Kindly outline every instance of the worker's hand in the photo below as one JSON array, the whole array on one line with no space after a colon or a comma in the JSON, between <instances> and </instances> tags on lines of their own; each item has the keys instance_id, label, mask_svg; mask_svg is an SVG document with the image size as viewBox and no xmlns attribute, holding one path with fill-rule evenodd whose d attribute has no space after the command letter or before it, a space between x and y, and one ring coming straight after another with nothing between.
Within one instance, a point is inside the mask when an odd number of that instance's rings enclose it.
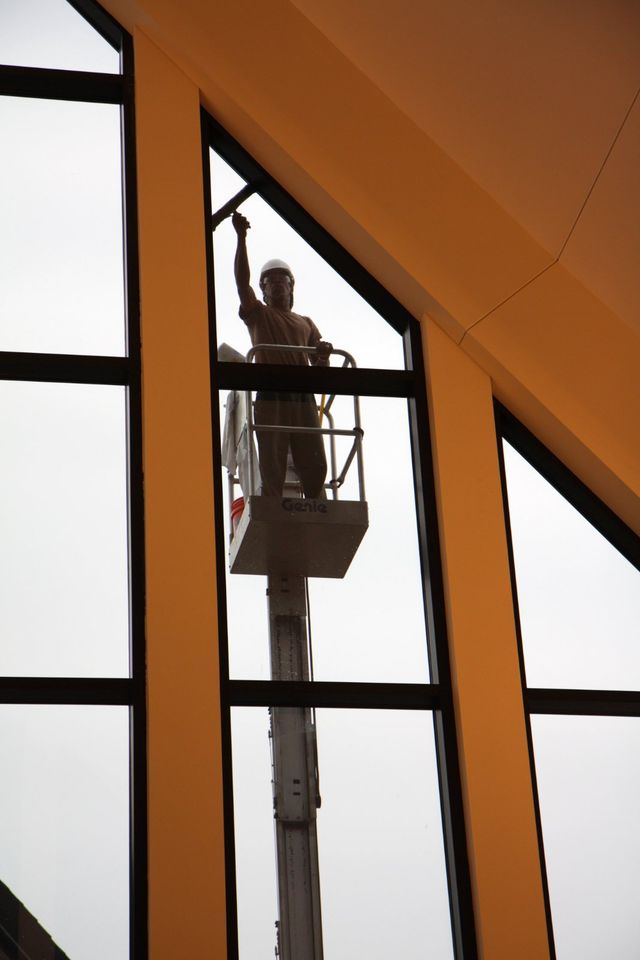
<instances>
[{"instance_id":1,"label":"worker's hand","mask_svg":"<svg viewBox=\"0 0 640 960\"><path fill-rule=\"evenodd\" d=\"M232 215L232 223L239 238L245 238L247 231L251 226L248 220L236 210Z\"/></svg>"},{"instance_id":2,"label":"worker's hand","mask_svg":"<svg viewBox=\"0 0 640 960\"><path fill-rule=\"evenodd\" d=\"M323 366L329 366L329 358L334 348L330 342L320 341L316 345L316 365Z\"/></svg>"}]
</instances>

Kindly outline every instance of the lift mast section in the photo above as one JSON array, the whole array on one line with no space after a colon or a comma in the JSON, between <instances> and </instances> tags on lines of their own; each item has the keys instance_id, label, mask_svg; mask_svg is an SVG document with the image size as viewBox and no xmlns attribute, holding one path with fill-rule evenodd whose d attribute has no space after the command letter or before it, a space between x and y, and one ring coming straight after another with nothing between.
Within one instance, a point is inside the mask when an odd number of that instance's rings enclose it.
<instances>
[{"instance_id":1,"label":"lift mast section","mask_svg":"<svg viewBox=\"0 0 640 960\"><path fill-rule=\"evenodd\" d=\"M279 914L277 945L278 960L322 960L323 956L316 811L320 805L315 724L311 709L306 707L272 707L270 711L271 723L272 776L278 883ZM310 680L305 578L298 576L273 575L268 578L268 593L271 671L272 680Z\"/></svg>"}]
</instances>

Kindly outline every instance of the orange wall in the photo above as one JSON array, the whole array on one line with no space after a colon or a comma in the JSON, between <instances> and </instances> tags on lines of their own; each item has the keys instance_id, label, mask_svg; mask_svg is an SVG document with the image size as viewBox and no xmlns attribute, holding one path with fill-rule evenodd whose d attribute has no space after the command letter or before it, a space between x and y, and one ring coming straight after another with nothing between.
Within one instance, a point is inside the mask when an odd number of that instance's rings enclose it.
<instances>
[{"instance_id":1,"label":"orange wall","mask_svg":"<svg viewBox=\"0 0 640 960\"><path fill-rule=\"evenodd\" d=\"M224 957L226 948L219 693L217 642L207 308L198 90L144 35L136 34L137 103L143 387L143 439L146 521L148 716L150 941L153 960L187 957Z\"/></svg>"},{"instance_id":2,"label":"orange wall","mask_svg":"<svg viewBox=\"0 0 640 960\"><path fill-rule=\"evenodd\" d=\"M460 749L468 842L480 956L488 960L514 958L521 960L547 960L549 954L511 589L490 379L431 321L424 326L438 503L457 726Z\"/></svg>"}]
</instances>

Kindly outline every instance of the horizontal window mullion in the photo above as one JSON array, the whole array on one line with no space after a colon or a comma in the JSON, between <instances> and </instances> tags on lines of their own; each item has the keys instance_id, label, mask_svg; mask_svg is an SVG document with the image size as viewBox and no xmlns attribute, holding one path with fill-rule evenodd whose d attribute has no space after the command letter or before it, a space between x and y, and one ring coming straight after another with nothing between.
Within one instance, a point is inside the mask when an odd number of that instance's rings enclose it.
<instances>
[{"instance_id":1,"label":"horizontal window mullion","mask_svg":"<svg viewBox=\"0 0 640 960\"><path fill-rule=\"evenodd\" d=\"M92 678L0 677L0 704L51 704L124 705L135 705L144 695L144 685L131 679L119 678Z\"/></svg>"},{"instance_id":2,"label":"horizontal window mullion","mask_svg":"<svg viewBox=\"0 0 640 960\"><path fill-rule=\"evenodd\" d=\"M289 391L335 394L351 396L412 397L414 392L414 376L411 372L403 370L394 371L359 368L351 369L270 364L247 364L228 362L218 362L215 367L214 380L216 386L223 389Z\"/></svg>"},{"instance_id":3,"label":"horizontal window mullion","mask_svg":"<svg viewBox=\"0 0 640 960\"><path fill-rule=\"evenodd\" d=\"M123 75L3 65L0 65L0 95L35 98L49 100L65 100L87 102L119 104L124 101L126 86Z\"/></svg>"},{"instance_id":4,"label":"horizontal window mullion","mask_svg":"<svg viewBox=\"0 0 640 960\"><path fill-rule=\"evenodd\" d=\"M125 357L115 357L47 354L0 351L0 380L72 383L128 385L130 378L130 360Z\"/></svg>"},{"instance_id":5,"label":"horizontal window mullion","mask_svg":"<svg viewBox=\"0 0 640 960\"><path fill-rule=\"evenodd\" d=\"M543 714L609 716L640 716L640 692L632 691L551 689L547 688L529 688L524 691L524 700L527 711L531 714Z\"/></svg>"},{"instance_id":6,"label":"horizontal window mullion","mask_svg":"<svg viewBox=\"0 0 640 960\"><path fill-rule=\"evenodd\" d=\"M240 680L230 680L225 685L226 699L229 706L296 706L377 709L437 710L442 706L439 686L435 684L327 682Z\"/></svg>"}]
</instances>

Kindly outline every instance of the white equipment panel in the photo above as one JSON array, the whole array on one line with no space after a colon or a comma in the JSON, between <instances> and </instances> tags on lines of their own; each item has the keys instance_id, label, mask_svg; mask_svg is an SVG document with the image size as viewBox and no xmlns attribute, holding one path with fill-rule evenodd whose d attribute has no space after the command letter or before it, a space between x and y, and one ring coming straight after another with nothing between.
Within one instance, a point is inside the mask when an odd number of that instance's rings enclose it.
<instances>
[{"instance_id":1,"label":"white equipment panel","mask_svg":"<svg viewBox=\"0 0 640 960\"><path fill-rule=\"evenodd\" d=\"M365 501L349 501L251 496L248 500L232 541L229 555L231 572L258 575L286 573L304 577L337 578L344 577L368 527L368 509Z\"/></svg>"}]
</instances>

